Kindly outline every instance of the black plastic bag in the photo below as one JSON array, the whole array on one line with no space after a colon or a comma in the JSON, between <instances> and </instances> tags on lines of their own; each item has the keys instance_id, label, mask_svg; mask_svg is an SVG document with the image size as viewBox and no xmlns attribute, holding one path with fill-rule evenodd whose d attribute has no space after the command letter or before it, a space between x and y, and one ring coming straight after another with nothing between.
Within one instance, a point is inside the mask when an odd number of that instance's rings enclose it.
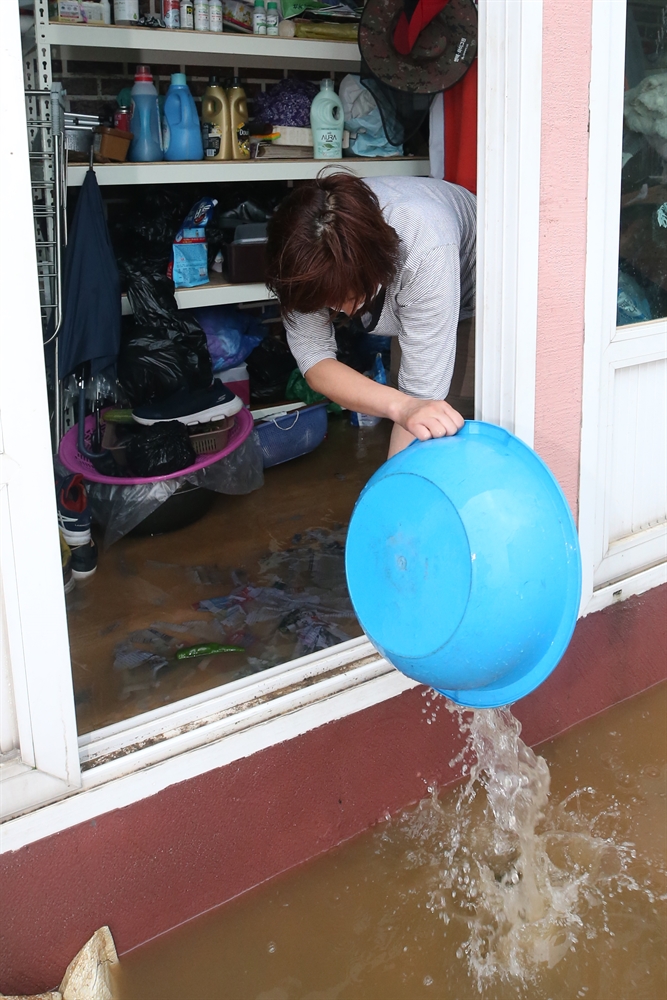
<instances>
[{"instance_id":1,"label":"black plastic bag","mask_svg":"<svg viewBox=\"0 0 667 1000\"><path fill-rule=\"evenodd\" d=\"M280 339L273 337L266 337L264 341L256 347L246 360L249 376L251 401L256 402L277 402L285 399L286 387L291 374L297 366L296 362L287 345Z\"/></svg>"},{"instance_id":2,"label":"black plastic bag","mask_svg":"<svg viewBox=\"0 0 667 1000\"><path fill-rule=\"evenodd\" d=\"M142 432L132 436L127 444L127 455L128 465L135 476L143 478L157 477L180 471L194 464L196 459L186 426L176 420L155 424L145 428Z\"/></svg>"},{"instance_id":3,"label":"black plastic bag","mask_svg":"<svg viewBox=\"0 0 667 1000\"><path fill-rule=\"evenodd\" d=\"M152 269L149 262L145 262L146 270L137 270L134 263L124 262L122 269L127 280L128 297L135 317L126 324L126 331L121 341L118 363L118 379L131 404L137 406L163 399L182 388L195 389L210 386L212 379L212 364L204 331L194 319L178 312L174 292L173 282L165 275Z\"/></svg>"}]
</instances>

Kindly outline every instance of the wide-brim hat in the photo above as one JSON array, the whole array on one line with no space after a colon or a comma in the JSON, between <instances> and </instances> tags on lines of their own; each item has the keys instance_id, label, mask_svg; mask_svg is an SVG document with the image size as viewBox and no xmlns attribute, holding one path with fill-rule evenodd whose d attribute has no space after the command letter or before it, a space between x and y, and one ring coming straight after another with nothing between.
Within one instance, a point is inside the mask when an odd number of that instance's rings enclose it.
<instances>
[{"instance_id":1,"label":"wide-brim hat","mask_svg":"<svg viewBox=\"0 0 667 1000\"><path fill-rule=\"evenodd\" d=\"M434 94L449 88L460 80L476 57L477 49L477 8L474 0L449 0L433 17L423 13L424 4L397 0L367 0L361 20L359 32L359 45L363 59L372 73L383 83L397 90L419 94ZM406 20L406 7L414 12L410 21ZM411 26L410 42L406 41Z\"/></svg>"}]
</instances>

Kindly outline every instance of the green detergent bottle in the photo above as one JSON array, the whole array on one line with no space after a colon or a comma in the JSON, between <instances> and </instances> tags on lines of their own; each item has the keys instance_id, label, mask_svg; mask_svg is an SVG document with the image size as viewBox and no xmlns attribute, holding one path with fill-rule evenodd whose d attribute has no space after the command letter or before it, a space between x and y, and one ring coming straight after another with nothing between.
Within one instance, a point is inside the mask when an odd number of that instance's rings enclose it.
<instances>
[{"instance_id":1,"label":"green detergent bottle","mask_svg":"<svg viewBox=\"0 0 667 1000\"><path fill-rule=\"evenodd\" d=\"M320 84L320 91L313 100L310 111L311 130L313 135L314 159L318 160L342 158L342 146L344 123L344 115L342 103L334 90L333 79L323 79Z\"/></svg>"}]
</instances>

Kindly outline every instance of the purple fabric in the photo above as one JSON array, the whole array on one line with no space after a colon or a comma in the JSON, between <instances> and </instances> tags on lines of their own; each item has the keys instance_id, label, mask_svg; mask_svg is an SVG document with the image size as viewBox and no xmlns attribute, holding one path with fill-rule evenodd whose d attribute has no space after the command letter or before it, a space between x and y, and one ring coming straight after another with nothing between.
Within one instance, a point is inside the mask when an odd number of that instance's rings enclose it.
<instances>
[{"instance_id":1,"label":"purple fabric","mask_svg":"<svg viewBox=\"0 0 667 1000\"><path fill-rule=\"evenodd\" d=\"M297 127L310 127L310 106L319 89L317 85L307 81L295 79L285 79L274 85L264 93L259 93L254 100L254 117L259 120L270 124Z\"/></svg>"}]
</instances>

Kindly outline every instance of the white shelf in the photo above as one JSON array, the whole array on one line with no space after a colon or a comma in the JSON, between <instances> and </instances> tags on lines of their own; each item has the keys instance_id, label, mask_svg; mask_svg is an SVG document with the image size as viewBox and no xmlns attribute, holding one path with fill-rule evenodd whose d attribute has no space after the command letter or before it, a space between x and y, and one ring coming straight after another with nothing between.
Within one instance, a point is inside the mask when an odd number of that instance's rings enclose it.
<instances>
[{"instance_id":1,"label":"white shelf","mask_svg":"<svg viewBox=\"0 0 667 1000\"><path fill-rule=\"evenodd\" d=\"M210 283L206 285L190 288L177 289L175 293L176 301L179 309L188 309L214 305L232 304L269 301L275 298L269 291L263 283L231 284L223 280L221 276L214 273L210 276ZM122 309L123 315L131 315L131 309L126 295L122 295Z\"/></svg>"},{"instance_id":2,"label":"white shelf","mask_svg":"<svg viewBox=\"0 0 667 1000\"><path fill-rule=\"evenodd\" d=\"M268 159L218 162L188 161L144 163L96 164L94 168L99 185L117 185L203 183L313 179L325 167L347 170L361 177L396 176L429 176L430 167L428 158L409 157L383 158L350 158L335 161L309 160L272 160ZM88 168L87 164L70 164L68 168L68 186L81 186Z\"/></svg>"},{"instance_id":3,"label":"white shelf","mask_svg":"<svg viewBox=\"0 0 667 1000\"><path fill-rule=\"evenodd\" d=\"M59 46L61 58L149 62L246 68L259 67L320 68L323 72L358 69L360 60L359 48L355 42L327 41L265 37L228 32L217 33L143 28L50 23L44 38L52 45Z\"/></svg>"}]
</instances>

